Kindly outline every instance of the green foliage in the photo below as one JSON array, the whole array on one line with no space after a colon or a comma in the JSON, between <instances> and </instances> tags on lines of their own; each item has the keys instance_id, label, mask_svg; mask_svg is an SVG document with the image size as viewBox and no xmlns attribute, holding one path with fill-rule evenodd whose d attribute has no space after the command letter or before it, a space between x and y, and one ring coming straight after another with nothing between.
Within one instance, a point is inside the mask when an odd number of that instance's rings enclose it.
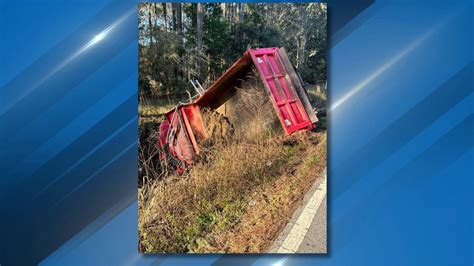
<instances>
[{"instance_id":1,"label":"green foliage","mask_svg":"<svg viewBox=\"0 0 474 266\"><path fill-rule=\"evenodd\" d=\"M305 82L311 84L326 80L327 24L327 10L325 5L316 3L300 4L268 4L212 3L202 4L204 15L202 21L202 40L198 35L198 3L141 3L139 7L139 86L140 96L155 97L174 95L186 95L186 91L194 92L188 80L196 79L206 86L213 82L249 48L270 47L284 47L288 52L290 59Z\"/></svg>"},{"instance_id":2,"label":"green foliage","mask_svg":"<svg viewBox=\"0 0 474 266\"><path fill-rule=\"evenodd\" d=\"M226 50L228 49L227 45L229 44L229 26L222 15L223 13L220 4L215 3L205 4L206 15L204 21L204 36L203 40L206 45L206 52L209 56L208 68L210 69L209 74L211 79L216 79L216 74L220 75L225 69L226 64L224 64L222 59L226 57Z\"/></svg>"}]
</instances>

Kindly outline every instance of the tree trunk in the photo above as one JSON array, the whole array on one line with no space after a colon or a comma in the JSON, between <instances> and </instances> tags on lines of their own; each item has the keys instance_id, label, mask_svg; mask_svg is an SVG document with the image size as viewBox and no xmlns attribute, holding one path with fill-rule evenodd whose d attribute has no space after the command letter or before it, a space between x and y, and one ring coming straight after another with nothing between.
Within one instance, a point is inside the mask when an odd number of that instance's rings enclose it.
<instances>
[{"instance_id":1,"label":"tree trunk","mask_svg":"<svg viewBox=\"0 0 474 266\"><path fill-rule=\"evenodd\" d=\"M164 31L167 32L167 24L168 26L167 17L167 7L166 3L162 3L163 12L164 26Z\"/></svg>"},{"instance_id":2,"label":"tree trunk","mask_svg":"<svg viewBox=\"0 0 474 266\"><path fill-rule=\"evenodd\" d=\"M175 33L177 29L176 16L176 6L177 4L175 3L170 4L172 5L172 22L173 30Z\"/></svg>"},{"instance_id":3,"label":"tree trunk","mask_svg":"<svg viewBox=\"0 0 474 266\"><path fill-rule=\"evenodd\" d=\"M197 37L196 35L197 41L197 46L198 50L202 50L203 29L204 11L203 4L199 3L197 5L197 24L196 22L197 28Z\"/></svg>"},{"instance_id":4,"label":"tree trunk","mask_svg":"<svg viewBox=\"0 0 474 266\"><path fill-rule=\"evenodd\" d=\"M296 64L295 66L297 70L299 70L300 54L300 41L298 37L295 37L297 47L296 52Z\"/></svg>"},{"instance_id":5,"label":"tree trunk","mask_svg":"<svg viewBox=\"0 0 474 266\"><path fill-rule=\"evenodd\" d=\"M152 5L150 4L147 5L148 17L148 24L150 47L153 43L153 32L152 15Z\"/></svg>"},{"instance_id":6,"label":"tree trunk","mask_svg":"<svg viewBox=\"0 0 474 266\"><path fill-rule=\"evenodd\" d=\"M182 4L180 3L176 3L176 20L177 32L179 39L180 37L179 43L181 43L182 45L183 39L182 41L183 33L182 15Z\"/></svg>"},{"instance_id":7,"label":"tree trunk","mask_svg":"<svg viewBox=\"0 0 474 266\"><path fill-rule=\"evenodd\" d=\"M200 74L198 75L201 76L202 71L201 69L202 65L201 58L203 42L203 31L204 11L203 4L201 3L197 3L197 14L196 29L197 37L196 35L197 45L198 58L197 61L197 67L196 72Z\"/></svg>"},{"instance_id":8,"label":"tree trunk","mask_svg":"<svg viewBox=\"0 0 474 266\"><path fill-rule=\"evenodd\" d=\"M305 35L301 35L303 36L300 36L300 48L299 46L300 52L300 60L299 65L301 66L305 65L306 61L306 51L305 53L306 48L306 44L307 40Z\"/></svg>"},{"instance_id":9,"label":"tree trunk","mask_svg":"<svg viewBox=\"0 0 474 266\"><path fill-rule=\"evenodd\" d=\"M226 6L225 11L225 17L226 21L230 22L231 20L231 6L232 4L230 3L226 3L225 6Z\"/></svg>"},{"instance_id":10,"label":"tree trunk","mask_svg":"<svg viewBox=\"0 0 474 266\"><path fill-rule=\"evenodd\" d=\"M178 3L173 3L171 4L172 10L172 19L173 33L175 33L176 34L178 30L177 25L178 25L177 20L178 14L177 16ZM175 61L173 64L174 81L177 82L179 74L178 65ZM176 50L175 50L178 54L179 57L179 48L178 46Z\"/></svg>"},{"instance_id":11,"label":"tree trunk","mask_svg":"<svg viewBox=\"0 0 474 266\"><path fill-rule=\"evenodd\" d=\"M182 5L181 3L177 3L176 6L176 16L177 24L176 22L177 28L178 48L178 56L179 56L181 63L182 61L184 50L183 33L182 14ZM183 72L181 67L179 73L182 78L183 76Z\"/></svg>"},{"instance_id":12,"label":"tree trunk","mask_svg":"<svg viewBox=\"0 0 474 266\"><path fill-rule=\"evenodd\" d=\"M235 8L236 4L234 3L229 4L231 5L231 10L230 21L231 26L235 15Z\"/></svg>"},{"instance_id":13,"label":"tree trunk","mask_svg":"<svg viewBox=\"0 0 474 266\"><path fill-rule=\"evenodd\" d=\"M245 3L240 3L239 6L239 22L243 22L244 19L244 15Z\"/></svg>"}]
</instances>

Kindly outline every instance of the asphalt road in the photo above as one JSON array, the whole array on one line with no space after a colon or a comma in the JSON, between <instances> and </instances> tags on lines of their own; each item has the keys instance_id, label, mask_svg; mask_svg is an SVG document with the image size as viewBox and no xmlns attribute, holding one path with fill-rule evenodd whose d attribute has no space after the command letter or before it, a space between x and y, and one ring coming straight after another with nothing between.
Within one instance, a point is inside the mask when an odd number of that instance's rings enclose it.
<instances>
[{"instance_id":1,"label":"asphalt road","mask_svg":"<svg viewBox=\"0 0 474 266\"><path fill-rule=\"evenodd\" d=\"M282 231L268 252L273 253L327 253L327 197L326 178L325 173L323 177L317 179L310 190L305 195L302 206L296 210L293 216L286 226Z\"/></svg>"},{"instance_id":2,"label":"asphalt road","mask_svg":"<svg viewBox=\"0 0 474 266\"><path fill-rule=\"evenodd\" d=\"M297 252L298 253L327 253L327 202L325 196L314 217L310 227L306 235Z\"/></svg>"}]
</instances>

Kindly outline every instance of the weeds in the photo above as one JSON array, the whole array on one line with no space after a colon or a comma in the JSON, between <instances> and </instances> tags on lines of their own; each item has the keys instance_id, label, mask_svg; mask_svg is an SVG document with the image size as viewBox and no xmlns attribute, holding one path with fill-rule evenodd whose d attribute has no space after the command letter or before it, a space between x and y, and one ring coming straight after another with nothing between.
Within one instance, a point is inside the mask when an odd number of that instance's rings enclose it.
<instances>
[{"instance_id":1,"label":"weeds","mask_svg":"<svg viewBox=\"0 0 474 266\"><path fill-rule=\"evenodd\" d=\"M156 147L158 129L164 112L168 111L172 106L154 109L151 105L140 105L140 136L139 151L141 175L140 186L138 194L139 214L139 251L146 253L227 252L237 253L248 252L264 252L282 230L307 191L326 166L326 131L312 132L300 132L288 137L275 137L280 124L274 113L273 107L269 106L268 95L259 95L263 91L253 83L253 76L249 76L241 85L226 112L229 119L213 111L203 110L203 119L211 138L206 142L200 143L202 152L191 169L187 173L180 175L167 171L165 158L157 159L160 152ZM323 91L310 92L311 102L316 106L325 106L326 97Z\"/></svg>"},{"instance_id":2,"label":"weeds","mask_svg":"<svg viewBox=\"0 0 474 266\"><path fill-rule=\"evenodd\" d=\"M307 161L301 158L311 156L322 143L312 147L311 142L298 140L298 136L292 136L297 141L291 145L285 144L286 139L271 140L258 144L250 144L240 141L226 145L215 145L206 161L200 161L184 176L172 175L163 180L157 180L149 182L139 189L139 248L141 252L150 253L215 252L224 252L229 251L244 252L259 250L267 245L286 222L274 221L273 217L282 218L277 215L283 209L293 209L294 205L285 206L289 202L293 202L304 193L305 188L298 189L296 185L314 179L317 173L311 173L312 167L304 167L306 162L313 163L315 159ZM251 232L263 226L271 233L262 237L261 233ZM236 245L242 241L242 237L247 238L246 249L238 249ZM320 136L309 132L304 135L313 134L316 142L320 142ZM283 213L286 220L292 214L288 211ZM288 190L288 185L294 182L299 182L294 184ZM258 241L259 236L265 244ZM308 138L301 133L301 138ZM300 171L299 166L304 166ZM239 231L244 233L239 236ZM259 214L255 215L257 209Z\"/></svg>"}]
</instances>

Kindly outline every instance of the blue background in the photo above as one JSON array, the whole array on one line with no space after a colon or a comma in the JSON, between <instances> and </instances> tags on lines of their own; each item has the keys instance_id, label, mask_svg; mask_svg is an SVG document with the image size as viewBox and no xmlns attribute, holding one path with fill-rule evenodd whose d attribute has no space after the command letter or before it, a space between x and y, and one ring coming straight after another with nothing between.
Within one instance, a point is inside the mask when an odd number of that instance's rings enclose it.
<instances>
[{"instance_id":1,"label":"blue background","mask_svg":"<svg viewBox=\"0 0 474 266\"><path fill-rule=\"evenodd\" d=\"M329 111L328 220L328 255L142 255L137 252L137 21L137 3L133 1L92 0L88 1L12 1L0 0L0 205L0 265L34 264L53 265L262 265L273 263L285 265L473 265L473 188L474 102L473 1L398 1L394 0L328 1L329 19ZM102 32L104 39L93 38Z\"/></svg>"}]
</instances>

